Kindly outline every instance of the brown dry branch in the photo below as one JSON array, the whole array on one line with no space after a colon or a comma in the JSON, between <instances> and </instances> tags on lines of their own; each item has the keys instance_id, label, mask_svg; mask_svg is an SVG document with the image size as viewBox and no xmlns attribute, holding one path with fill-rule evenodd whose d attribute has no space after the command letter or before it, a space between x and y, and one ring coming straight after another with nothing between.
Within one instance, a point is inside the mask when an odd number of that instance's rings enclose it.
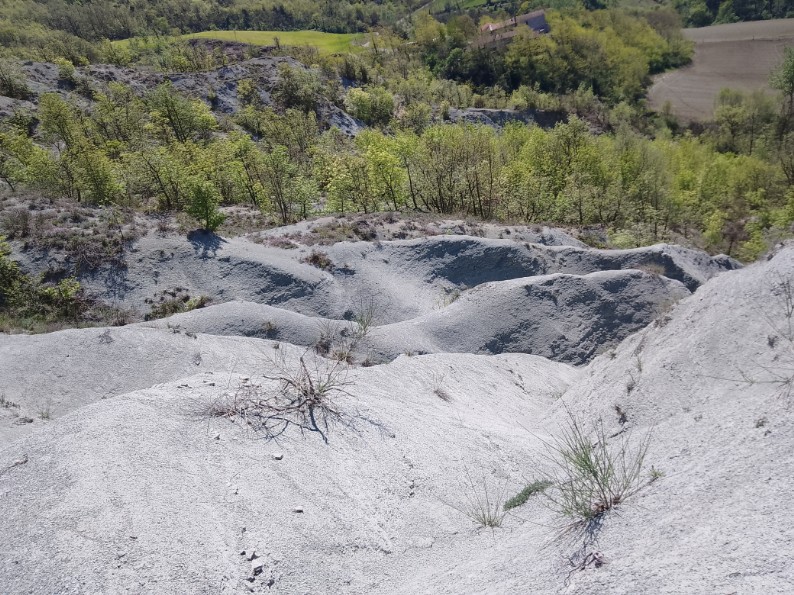
<instances>
[{"instance_id":1,"label":"brown dry branch","mask_svg":"<svg viewBox=\"0 0 794 595\"><path fill-rule=\"evenodd\" d=\"M331 361L318 358L308 358L305 352L295 364L289 364L282 349L271 361L274 373L262 376L267 383L255 384L248 380L242 381L235 392L212 404L209 413L216 417L224 417L241 422L264 435L267 440L277 439L293 425L303 432L317 432L327 444L329 426L333 423L346 423L345 416L334 400L342 396L351 396L347 389L353 383L347 378L348 366L338 361Z\"/></svg>"}]
</instances>

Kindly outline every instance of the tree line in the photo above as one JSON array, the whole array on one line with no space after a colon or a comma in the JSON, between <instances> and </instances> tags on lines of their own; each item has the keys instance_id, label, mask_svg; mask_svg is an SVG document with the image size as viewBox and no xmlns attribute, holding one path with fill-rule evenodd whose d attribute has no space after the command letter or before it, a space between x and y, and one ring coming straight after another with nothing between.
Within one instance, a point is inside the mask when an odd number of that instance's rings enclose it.
<instances>
[{"instance_id":1,"label":"tree line","mask_svg":"<svg viewBox=\"0 0 794 595\"><path fill-rule=\"evenodd\" d=\"M27 189L88 204L110 204L165 212L186 211L211 230L222 225L221 205L247 204L271 215L274 223L286 224L320 213L366 213L384 210L406 210L480 217L514 222L606 227L618 245L638 245L682 235L710 250L752 259L765 250L770 234L788 228L794 219L794 115L791 110L794 76L780 68L781 99L731 93L722 96L714 128L701 137L660 132L654 139L637 133L624 121L610 134L593 134L586 123L574 116L550 130L515 123L498 130L487 126L426 120L418 127L414 119L396 116L394 98L359 90L348 91L348 101L366 106L378 125L350 138L335 129L322 131L311 102L278 112L259 104L251 93L248 105L231 120L219 120L204 102L181 95L167 82L141 97L120 84L111 83L88 110L54 93L40 96L35 125L23 115L4 123L0 137L0 177L12 190ZM282 82L295 76L285 69L273 95L291 100L295 87Z\"/></svg>"}]
</instances>

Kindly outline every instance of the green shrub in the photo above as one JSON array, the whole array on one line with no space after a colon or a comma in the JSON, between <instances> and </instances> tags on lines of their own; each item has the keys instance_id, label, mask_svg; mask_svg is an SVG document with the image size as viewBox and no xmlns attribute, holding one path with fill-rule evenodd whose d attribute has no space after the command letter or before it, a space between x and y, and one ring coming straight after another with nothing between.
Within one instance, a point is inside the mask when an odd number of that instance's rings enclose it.
<instances>
[{"instance_id":1,"label":"green shrub","mask_svg":"<svg viewBox=\"0 0 794 595\"><path fill-rule=\"evenodd\" d=\"M2 326L16 327L26 329L36 327L42 324L68 321L74 323L78 322L88 309L89 304L82 294L79 282L71 277L62 280L55 284L48 284L30 277L22 272L16 262L10 259L10 247L0 235L0 318L3 322Z\"/></svg>"},{"instance_id":2,"label":"green shrub","mask_svg":"<svg viewBox=\"0 0 794 595\"><path fill-rule=\"evenodd\" d=\"M528 485L517 494L506 501L503 507L505 512L522 505L527 502L530 497L537 494L543 493L546 489L552 485L550 481L546 480L537 480Z\"/></svg>"},{"instance_id":3,"label":"green shrub","mask_svg":"<svg viewBox=\"0 0 794 595\"><path fill-rule=\"evenodd\" d=\"M75 83L75 73L76 73L74 65L70 60L61 57L53 59L53 63L58 67L58 73L59 79L66 81L73 84Z\"/></svg>"},{"instance_id":4,"label":"green shrub","mask_svg":"<svg viewBox=\"0 0 794 595\"><path fill-rule=\"evenodd\" d=\"M165 300L158 304L152 306L150 312L143 318L148 321L164 318L175 314L187 312L196 309L202 308L209 304L211 300L208 296L201 296L194 298L190 298L188 294Z\"/></svg>"},{"instance_id":5,"label":"green shrub","mask_svg":"<svg viewBox=\"0 0 794 595\"><path fill-rule=\"evenodd\" d=\"M4 59L0 59L0 95L18 99L28 99L31 94L24 75L15 63L9 61Z\"/></svg>"},{"instance_id":6,"label":"green shrub","mask_svg":"<svg viewBox=\"0 0 794 595\"><path fill-rule=\"evenodd\" d=\"M305 112L316 111L322 92L322 86L318 74L312 70L291 67L287 64L280 64L279 69L279 76L272 93L273 99L284 108L295 108Z\"/></svg>"},{"instance_id":7,"label":"green shrub","mask_svg":"<svg viewBox=\"0 0 794 595\"><path fill-rule=\"evenodd\" d=\"M11 302L16 293L19 284L23 276L20 271L17 263L9 258L11 251L10 247L5 241L4 237L0 235L0 309Z\"/></svg>"},{"instance_id":8,"label":"green shrub","mask_svg":"<svg viewBox=\"0 0 794 595\"><path fill-rule=\"evenodd\" d=\"M220 197L214 184L210 182L195 182L191 187L189 201L186 212L200 221L206 231L213 232L222 224L226 216L219 212L218 208Z\"/></svg>"},{"instance_id":9,"label":"green shrub","mask_svg":"<svg viewBox=\"0 0 794 595\"><path fill-rule=\"evenodd\" d=\"M237 87L237 95L239 100L242 105L253 105L258 104L260 100L256 84L253 80L249 78L239 80Z\"/></svg>"},{"instance_id":10,"label":"green shrub","mask_svg":"<svg viewBox=\"0 0 794 595\"><path fill-rule=\"evenodd\" d=\"M371 126L385 126L389 124L394 111L394 98L390 93L381 87L374 87L368 90L357 88L351 88L345 100L346 108L352 116Z\"/></svg>"}]
</instances>

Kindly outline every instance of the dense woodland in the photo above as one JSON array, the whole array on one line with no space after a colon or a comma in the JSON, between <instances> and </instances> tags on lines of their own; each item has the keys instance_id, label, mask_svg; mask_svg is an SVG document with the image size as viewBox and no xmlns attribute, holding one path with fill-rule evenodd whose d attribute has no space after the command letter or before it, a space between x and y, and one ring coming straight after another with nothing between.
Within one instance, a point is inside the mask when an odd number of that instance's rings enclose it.
<instances>
[{"instance_id":1,"label":"dense woodland","mask_svg":"<svg viewBox=\"0 0 794 595\"><path fill-rule=\"evenodd\" d=\"M545 223L604 229L612 247L632 247L671 239L752 261L794 225L794 52L791 48L770 82L777 94L722 92L712 124L684 129L669 112L649 113L643 98L652 74L687 63L693 50L680 33L682 18L670 8L548 11L549 35L518 34L509 44L484 48L476 43L480 23L464 10L440 20L425 10L406 17L406 5L292 2L284 21L267 20L287 10L282 6L250 8L244 2L134 3L35 3L3 0L0 39L6 57L0 60L0 95L35 102L0 121L0 179L8 191L134 211L189 214L207 230L223 232L223 205L245 205L265 213L275 226L322 213L369 213L384 210L435 213L525 223ZM317 27L335 31L334 22L357 23L354 29L386 24L368 37L369 43L342 55L325 56L302 48L278 48L270 53L293 55L307 66L283 64L265 102L255 80L237 80L234 91L240 106L233 114L216 112L212 97L184 96L167 82L141 93L118 83L106 84L91 78L83 65L96 62L173 72L208 71L234 61L221 49L151 32L219 27ZM75 284L53 288L31 282L9 260L6 244L0 244L0 284L15 283L20 302L74 304ZM473 107L556 114L561 123L547 129L515 122L500 128L452 121L451 111ZM17 57L38 58L58 64L60 92L33 93ZM346 111L367 127L351 137L328 125L327 114L336 107ZM5 217L2 232L9 237L25 237L27 224ZM106 39L144 34L121 46Z\"/></svg>"},{"instance_id":2,"label":"dense woodland","mask_svg":"<svg viewBox=\"0 0 794 595\"><path fill-rule=\"evenodd\" d=\"M643 13L649 6L662 7L677 11L686 25L694 26L794 16L794 6L790 0L662 0L652 3L635 0L453 0L426 2L422 0L397 0L372 2L349 0L256 0L89 0L77 2L66 0L0 0L0 49L26 55L54 53L67 56L79 54L100 58L102 39L114 40L146 35L169 35L214 29L227 30L285 30L312 29L329 32L360 32L386 28L395 31L405 38L411 34L411 17L418 8L427 8L439 20L445 22L456 16L464 15L475 20L497 20L538 8L569 10L621 8Z\"/></svg>"},{"instance_id":3,"label":"dense woodland","mask_svg":"<svg viewBox=\"0 0 794 595\"><path fill-rule=\"evenodd\" d=\"M723 251L751 260L766 249L765 231L786 229L794 219L794 160L790 78L781 81L790 91L782 104L767 96L724 92L713 128L698 138L689 133L676 136L661 126L651 138L631 128L632 110L623 102L610 111L612 133L594 134L587 123L576 116L550 130L515 123L499 131L484 125L433 123L424 97L396 108L396 97L383 87L350 88L342 100L350 112L373 126L353 138L319 127L315 111L324 88L319 72L283 67L274 94L282 109L260 106L252 93L245 108L230 120L218 118L204 102L181 96L167 83L140 97L118 83L96 94L92 110L82 109L55 93L40 96L35 135L31 136L32 122L23 118L7 123L0 137L0 176L12 190L23 188L84 203L192 213L212 230L222 222L216 208L223 204L248 204L273 215L282 225L322 211L343 213L406 209L526 222L607 226L618 245L640 245L680 234L713 251Z\"/></svg>"}]
</instances>

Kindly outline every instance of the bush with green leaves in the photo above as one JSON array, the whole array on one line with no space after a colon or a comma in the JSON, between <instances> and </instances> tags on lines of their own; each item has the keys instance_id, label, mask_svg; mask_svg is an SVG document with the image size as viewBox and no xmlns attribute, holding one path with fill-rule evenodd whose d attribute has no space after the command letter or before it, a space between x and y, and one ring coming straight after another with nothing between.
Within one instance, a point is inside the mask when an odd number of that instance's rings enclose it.
<instances>
[{"instance_id":1,"label":"bush with green leaves","mask_svg":"<svg viewBox=\"0 0 794 595\"><path fill-rule=\"evenodd\" d=\"M3 236L0 236L0 308L9 305L13 300L22 277L23 276L17 263L9 258L11 253L10 247Z\"/></svg>"},{"instance_id":2,"label":"bush with green leaves","mask_svg":"<svg viewBox=\"0 0 794 595\"><path fill-rule=\"evenodd\" d=\"M19 321L13 326L26 327L32 326L34 322L77 321L85 311L88 303L83 299L80 284L73 278L66 278L54 284L47 284L31 278L22 272L18 264L10 258L12 250L4 238L0 235L0 318L5 323L9 319Z\"/></svg>"},{"instance_id":3,"label":"bush with green leaves","mask_svg":"<svg viewBox=\"0 0 794 595\"><path fill-rule=\"evenodd\" d=\"M18 99L28 99L31 94L24 75L18 65L11 61L4 59L0 59L0 95Z\"/></svg>"},{"instance_id":4,"label":"bush with green leaves","mask_svg":"<svg viewBox=\"0 0 794 595\"><path fill-rule=\"evenodd\" d=\"M242 105L255 105L260 102L260 98L258 92L256 83L251 78L245 78L238 81L237 88L237 97Z\"/></svg>"},{"instance_id":5,"label":"bush with green leaves","mask_svg":"<svg viewBox=\"0 0 794 595\"><path fill-rule=\"evenodd\" d=\"M214 183L207 181L195 181L190 186L188 202L186 212L193 217L197 219L201 222L205 231L212 232L216 231L225 219L225 215L219 212L218 208L220 200L220 197Z\"/></svg>"},{"instance_id":6,"label":"bush with green leaves","mask_svg":"<svg viewBox=\"0 0 794 595\"><path fill-rule=\"evenodd\" d=\"M158 131L166 140L173 138L182 144L190 140L207 138L210 132L217 127L217 123L208 106L199 100L185 97L178 93L169 81L160 85L146 97L152 121Z\"/></svg>"},{"instance_id":7,"label":"bush with green leaves","mask_svg":"<svg viewBox=\"0 0 794 595\"><path fill-rule=\"evenodd\" d=\"M316 111L322 94L322 84L316 71L304 68L293 67L285 63L279 66L279 72L277 81L272 92L273 99L284 108L294 108L306 112Z\"/></svg>"},{"instance_id":8,"label":"bush with green leaves","mask_svg":"<svg viewBox=\"0 0 794 595\"><path fill-rule=\"evenodd\" d=\"M76 75L75 65L69 60L65 58L58 57L53 60L53 62L58 68L58 75L60 79L69 83L74 84L76 81L75 77Z\"/></svg>"},{"instance_id":9,"label":"bush with green leaves","mask_svg":"<svg viewBox=\"0 0 794 595\"><path fill-rule=\"evenodd\" d=\"M546 489L552 485L550 481L546 480L538 480L529 484L514 496L505 501L503 508L506 511L516 508L526 503L532 496L543 493Z\"/></svg>"},{"instance_id":10,"label":"bush with green leaves","mask_svg":"<svg viewBox=\"0 0 794 595\"><path fill-rule=\"evenodd\" d=\"M393 115L394 109L394 96L382 87L372 87L366 90L358 88L351 88L348 92L345 101L346 108L351 115L368 125L382 127L388 125Z\"/></svg>"},{"instance_id":11,"label":"bush with green leaves","mask_svg":"<svg viewBox=\"0 0 794 595\"><path fill-rule=\"evenodd\" d=\"M164 299L160 303L152 305L150 312L143 317L148 321L164 318L176 314L187 312L207 306L211 301L209 297L204 295L193 298L186 294L185 295L175 296L169 299Z\"/></svg>"}]
</instances>

